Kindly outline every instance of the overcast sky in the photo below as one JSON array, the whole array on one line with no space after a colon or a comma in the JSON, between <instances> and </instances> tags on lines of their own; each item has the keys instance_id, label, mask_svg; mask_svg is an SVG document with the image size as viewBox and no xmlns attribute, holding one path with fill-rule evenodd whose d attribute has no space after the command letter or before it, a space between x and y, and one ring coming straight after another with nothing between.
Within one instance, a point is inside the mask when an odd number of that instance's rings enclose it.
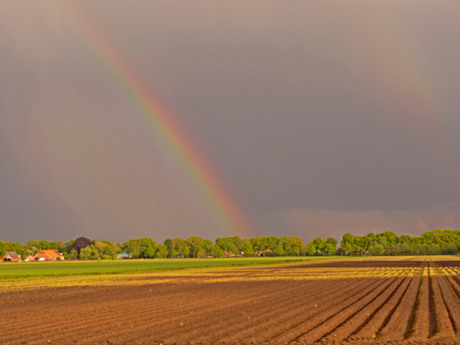
<instances>
[{"instance_id":1,"label":"overcast sky","mask_svg":"<svg viewBox=\"0 0 460 345\"><path fill-rule=\"evenodd\" d=\"M203 199L190 175L147 121L110 66L90 43L92 35L101 38L164 105L199 147L225 186L228 194L253 226L249 235L299 235L307 241L320 235L340 238L346 231L358 235L389 230L414 235L437 228L460 229L460 20L460 2L419 0L211 1L137 1L14 1L0 0L0 240L27 242L31 239L67 240L81 236L119 241L145 236L161 241L168 237L197 235L212 239L229 234L207 200Z\"/></svg>"}]
</instances>

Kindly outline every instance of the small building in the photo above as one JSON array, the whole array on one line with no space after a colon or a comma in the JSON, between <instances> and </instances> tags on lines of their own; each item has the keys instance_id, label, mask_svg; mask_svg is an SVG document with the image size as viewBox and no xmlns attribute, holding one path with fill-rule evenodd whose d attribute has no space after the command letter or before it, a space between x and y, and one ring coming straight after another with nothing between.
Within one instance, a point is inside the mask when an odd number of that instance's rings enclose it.
<instances>
[{"instance_id":1,"label":"small building","mask_svg":"<svg viewBox=\"0 0 460 345\"><path fill-rule=\"evenodd\" d=\"M34 261L60 261L64 260L64 256L60 253L55 250L42 250L33 257Z\"/></svg>"},{"instance_id":2,"label":"small building","mask_svg":"<svg viewBox=\"0 0 460 345\"><path fill-rule=\"evenodd\" d=\"M34 260L34 256L29 256L25 259L23 260L26 262L33 262Z\"/></svg>"},{"instance_id":3,"label":"small building","mask_svg":"<svg viewBox=\"0 0 460 345\"><path fill-rule=\"evenodd\" d=\"M127 253L119 253L121 254L117 254L116 258L119 259L130 259L133 257Z\"/></svg>"},{"instance_id":4,"label":"small building","mask_svg":"<svg viewBox=\"0 0 460 345\"><path fill-rule=\"evenodd\" d=\"M22 260L21 256L15 252L6 252L2 259L3 262L21 262Z\"/></svg>"}]
</instances>

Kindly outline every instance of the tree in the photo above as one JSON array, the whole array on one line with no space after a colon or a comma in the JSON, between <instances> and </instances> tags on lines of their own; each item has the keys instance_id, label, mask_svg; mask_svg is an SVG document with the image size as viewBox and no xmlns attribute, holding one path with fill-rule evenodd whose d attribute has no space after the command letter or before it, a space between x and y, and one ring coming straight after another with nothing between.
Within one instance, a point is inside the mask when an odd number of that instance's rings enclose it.
<instances>
[{"instance_id":1,"label":"tree","mask_svg":"<svg viewBox=\"0 0 460 345\"><path fill-rule=\"evenodd\" d=\"M171 240L171 247L172 251L175 255L172 257L188 257L190 253L190 250L185 240L181 238L175 238Z\"/></svg>"},{"instance_id":2,"label":"tree","mask_svg":"<svg viewBox=\"0 0 460 345\"><path fill-rule=\"evenodd\" d=\"M328 243L326 242L324 247L323 247L321 251L322 251L323 255L334 255L336 250L331 243Z\"/></svg>"},{"instance_id":3,"label":"tree","mask_svg":"<svg viewBox=\"0 0 460 345\"><path fill-rule=\"evenodd\" d=\"M168 247L166 245L162 245L158 248L160 249L157 251L155 256L158 258L166 258L168 256L169 252Z\"/></svg>"},{"instance_id":4,"label":"tree","mask_svg":"<svg viewBox=\"0 0 460 345\"><path fill-rule=\"evenodd\" d=\"M112 246L108 245L107 245L103 248L102 253L102 258L105 259L110 259L114 260L116 258L116 254L113 249Z\"/></svg>"},{"instance_id":5,"label":"tree","mask_svg":"<svg viewBox=\"0 0 460 345\"><path fill-rule=\"evenodd\" d=\"M213 242L209 240L205 239L203 242L203 248L201 248L205 251L206 255L210 255L213 245Z\"/></svg>"},{"instance_id":6,"label":"tree","mask_svg":"<svg viewBox=\"0 0 460 345\"><path fill-rule=\"evenodd\" d=\"M34 240L31 240L27 242L27 247L30 248L34 248L38 250L39 246L39 245L38 241Z\"/></svg>"},{"instance_id":7,"label":"tree","mask_svg":"<svg viewBox=\"0 0 460 345\"><path fill-rule=\"evenodd\" d=\"M157 250L159 249L158 243L154 241L150 238L143 238L137 241L141 242L140 243L140 257L145 258L154 258Z\"/></svg>"},{"instance_id":8,"label":"tree","mask_svg":"<svg viewBox=\"0 0 460 345\"><path fill-rule=\"evenodd\" d=\"M441 253L445 255L453 255L458 254L458 249L456 245L454 244L444 244L441 248Z\"/></svg>"},{"instance_id":9,"label":"tree","mask_svg":"<svg viewBox=\"0 0 460 345\"><path fill-rule=\"evenodd\" d=\"M233 238L234 237L227 237L223 238L217 238L215 242L215 245L222 249L222 251L234 254L238 254L238 249L235 245Z\"/></svg>"},{"instance_id":10,"label":"tree","mask_svg":"<svg viewBox=\"0 0 460 345\"><path fill-rule=\"evenodd\" d=\"M265 237L254 237L256 238L252 238L249 240L254 251L259 255L267 248L267 238Z\"/></svg>"},{"instance_id":11,"label":"tree","mask_svg":"<svg viewBox=\"0 0 460 345\"><path fill-rule=\"evenodd\" d=\"M267 242L266 249L268 249L272 251L274 251L277 245L278 245L279 239L277 236L270 236L267 238Z\"/></svg>"},{"instance_id":12,"label":"tree","mask_svg":"<svg viewBox=\"0 0 460 345\"><path fill-rule=\"evenodd\" d=\"M65 257L69 257L72 249L72 246L74 242L74 240L70 240L70 241L64 243L62 250L62 252Z\"/></svg>"},{"instance_id":13,"label":"tree","mask_svg":"<svg viewBox=\"0 0 460 345\"><path fill-rule=\"evenodd\" d=\"M379 244L380 243L375 243L370 246L368 250L369 254L375 256L382 255L384 251L384 249L383 245Z\"/></svg>"},{"instance_id":14,"label":"tree","mask_svg":"<svg viewBox=\"0 0 460 345\"><path fill-rule=\"evenodd\" d=\"M0 242L0 257L3 257L5 255L6 251L6 247L5 242L1 241Z\"/></svg>"},{"instance_id":15,"label":"tree","mask_svg":"<svg viewBox=\"0 0 460 345\"><path fill-rule=\"evenodd\" d=\"M323 252L326 245L326 242L323 237L320 237L313 240L313 245L316 247L318 255L319 254L324 254Z\"/></svg>"},{"instance_id":16,"label":"tree","mask_svg":"<svg viewBox=\"0 0 460 345\"><path fill-rule=\"evenodd\" d=\"M254 256L254 252L253 248L249 239L244 239L243 242L243 255L247 257Z\"/></svg>"},{"instance_id":17,"label":"tree","mask_svg":"<svg viewBox=\"0 0 460 345\"><path fill-rule=\"evenodd\" d=\"M71 250L68 256L69 260L77 260L78 258L78 253L75 249L71 249Z\"/></svg>"},{"instance_id":18,"label":"tree","mask_svg":"<svg viewBox=\"0 0 460 345\"><path fill-rule=\"evenodd\" d=\"M140 249L141 250L139 241L132 239L134 240L129 240L123 243L122 249L125 251L134 258L139 258L141 253Z\"/></svg>"},{"instance_id":19,"label":"tree","mask_svg":"<svg viewBox=\"0 0 460 345\"><path fill-rule=\"evenodd\" d=\"M79 257L80 255L81 250L88 246L93 245L93 242L87 238L83 237L78 237L72 244L72 249L76 250L78 254Z\"/></svg>"},{"instance_id":20,"label":"tree","mask_svg":"<svg viewBox=\"0 0 460 345\"><path fill-rule=\"evenodd\" d=\"M220 248L217 244L215 245L214 245L211 251L211 255L216 258L220 258L224 256L224 252L221 247Z\"/></svg>"},{"instance_id":21,"label":"tree","mask_svg":"<svg viewBox=\"0 0 460 345\"><path fill-rule=\"evenodd\" d=\"M283 243L279 242L277 246L275 247L274 252L277 256L283 256L285 253Z\"/></svg>"},{"instance_id":22,"label":"tree","mask_svg":"<svg viewBox=\"0 0 460 345\"><path fill-rule=\"evenodd\" d=\"M390 231L386 231L386 232L381 233L381 236L385 237L389 246L392 246L397 244L398 242L398 237L395 233Z\"/></svg>"},{"instance_id":23,"label":"tree","mask_svg":"<svg viewBox=\"0 0 460 345\"><path fill-rule=\"evenodd\" d=\"M310 242L306 244L306 252L305 254L309 256L313 256L316 255L317 251L317 249L313 242Z\"/></svg>"},{"instance_id":24,"label":"tree","mask_svg":"<svg viewBox=\"0 0 460 345\"><path fill-rule=\"evenodd\" d=\"M27 257L27 246L23 244L14 242L3 242L5 246L5 252L15 252L22 257L22 258Z\"/></svg>"},{"instance_id":25,"label":"tree","mask_svg":"<svg viewBox=\"0 0 460 345\"><path fill-rule=\"evenodd\" d=\"M300 256L304 248L304 244L302 239L300 237L296 236L286 236L288 237L284 237L280 238L280 242L282 242L284 247L285 255L290 256Z\"/></svg>"},{"instance_id":26,"label":"tree","mask_svg":"<svg viewBox=\"0 0 460 345\"><path fill-rule=\"evenodd\" d=\"M189 237L186 241L190 249L190 257L194 258L198 257L198 253L201 251L205 251L204 248L204 246L205 244L203 239L197 236L191 236L193 237Z\"/></svg>"},{"instance_id":27,"label":"tree","mask_svg":"<svg viewBox=\"0 0 460 345\"><path fill-rule=\"evenodd\" d=\"M90 245L81 249L80 254L80 259L85 260L94 260L99 259L99 253L97 249L94 245Z\"/></svg>"},{"instance_id":28,"label":"tree","mask_svg":"<svg viewBox=\"0 0 460 345\"><path fill-rule=\"evenodd\" d=\"M48 241L44 240L40 240L38 243L37 249L38 248L40 250L46 250L51 249L50 247L50 243Z\"/></svg>"},{"instance_id":29,"label":"tree","mask_svg":"<svg viewBox=\"0 0 460 345\"><path fill-rule=\"evenodd\" d=\"M344 233L341 243L340 247L341 245L342 251L346 254L344 255L349 255L354 253L358 250L355 247L355 240L354 236L349 233L346 233L345 235Z\"/></svg>"},{"instance_id":30,"label":"tree","mask_svg":"<svg viewBox=\"0 0 460 345\"><path fill-rule=\"evenodd\" d=\"M154 258L157 250L158 249L158 245L154 246L154 245L150 243L143 249L142 256L142 257L147 258Z\"/></svg>"},{"instance_id":31,"label":"tree","mask_svg":"<svg viewBox=\"0 0 460 345\"><path fill-rule=\"evenodd\" d=\"M139 239L133 239L125 242L122 248L134 258L151 258L155 257L157 249L159 248L158 243L149 238L141 238Z\"/></svg>"},{"instance_id":32,"label":"tree","mask_svg":"<svg viewBox=\"0 0 460 345\"><path fill-rule=\"evenodd\" d=\"M334 238L332 237L330 237L326 239L326 245L328 246L327 250L328 254L332 255L336 254L337 245L338 241Z\"/></svg>"}]
</instances>

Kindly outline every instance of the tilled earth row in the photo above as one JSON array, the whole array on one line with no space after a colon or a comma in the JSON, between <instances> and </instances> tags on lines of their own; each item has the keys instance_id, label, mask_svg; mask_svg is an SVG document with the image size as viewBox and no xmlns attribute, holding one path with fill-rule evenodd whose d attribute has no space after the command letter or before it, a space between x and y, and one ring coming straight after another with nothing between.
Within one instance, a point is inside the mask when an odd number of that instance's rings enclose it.
<instances>
[{"instance_id":1,"label":"tilled earth row","mask_svg":"<svg viewBox=\"0 0 460 345\"><path fill-rule=\"evenodd\" d=\"M216 279L209 284L209 275L201 281L198 272L193 281L179 275L172 283L147 283L142 285L52 288L0 294L0 344L258 344L432 344L460 344L460 262L393 262L343 262L312 265L298 265L287 267L237 268L238 281ZM346 275L329 279L276 279L278 275L289 273L298 278L310 274L312 267L338 274L337 268L357 269L370 266L378 268L387 267L397 273L379 277L367 277L361 274L351 278ZM274 279L250 280L262 270Z\"/></svg>"}]
</instances>

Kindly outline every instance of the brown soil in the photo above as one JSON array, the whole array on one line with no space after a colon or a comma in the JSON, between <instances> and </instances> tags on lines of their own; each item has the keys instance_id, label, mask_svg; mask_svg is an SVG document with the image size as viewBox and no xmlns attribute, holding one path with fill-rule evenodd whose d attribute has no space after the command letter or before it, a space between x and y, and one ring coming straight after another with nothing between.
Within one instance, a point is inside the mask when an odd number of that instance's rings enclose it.
<instances>
[{"instance_id":1,"label":"brown soil","mask_svg":"<svg viewBox=\"0 0 460 345\"><path fill-rule=\"evenodd\" d=\"M415 262L405 261L359 262L355 261L311 265L307 267L331 268L394 267L414 267L416 275L406 276L407 272L385 278L360 278L309 280L218 281L211 283L198 280L191 281L180 276L171 283L153 283L149 285L54 288L0 294L0 344L236 344L460 344L460 280L458 275L460 262ZM261 268L235 268L235 272L250 276L257 270L264 270L276 277L279 267L273 266ZM298 264L289 268L290 272L301 273L307 266Z\"/></svg>"}]
</instances>

